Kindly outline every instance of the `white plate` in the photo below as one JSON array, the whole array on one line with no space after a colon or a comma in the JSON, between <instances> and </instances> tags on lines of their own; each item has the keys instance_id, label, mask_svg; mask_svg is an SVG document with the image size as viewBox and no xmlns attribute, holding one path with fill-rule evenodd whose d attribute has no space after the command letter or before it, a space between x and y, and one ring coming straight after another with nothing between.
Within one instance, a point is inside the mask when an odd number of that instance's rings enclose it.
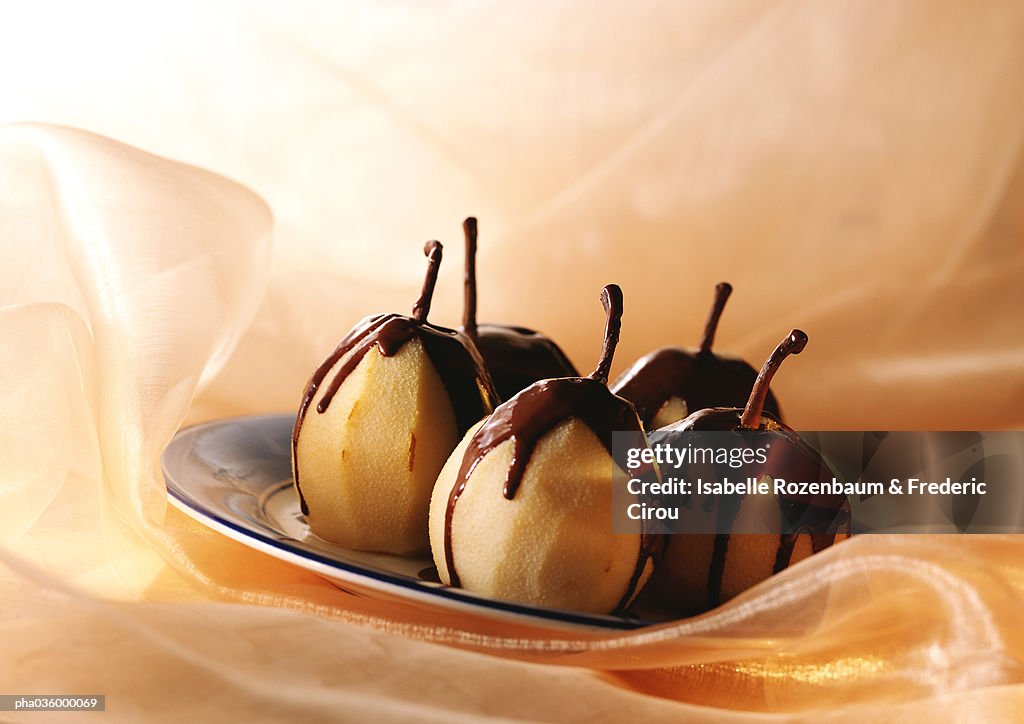
<instances>
[{"instance_id":1,"label":"white plate","mask_svg":"<svg viewBox=\"0 0 1024 724\"><path fill-rule=\"evenodd\" d=\"M310 534L292 484L290 461L290 435L295 416L281 414L236 418L203 424L179 431L163 453L162 464L170 502L201 523L248 546L321 575L343 588L346 583L357 584L363 589L443 609L468 611L497 620L513 620L553 628L633 630L656 622L633 617L602 616L545 608L488 598L438 583L431 559L362 552L342 548Z\"/></svg>"}]
</instances>

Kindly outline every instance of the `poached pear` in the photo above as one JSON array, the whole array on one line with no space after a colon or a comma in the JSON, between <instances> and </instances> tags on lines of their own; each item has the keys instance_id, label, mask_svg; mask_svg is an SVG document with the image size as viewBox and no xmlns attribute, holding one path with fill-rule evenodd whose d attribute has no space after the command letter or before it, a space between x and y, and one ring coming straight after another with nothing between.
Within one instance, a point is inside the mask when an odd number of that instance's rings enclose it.
<instances>
[{"instance_id":1,"label":"poached pear","mask_svg":"<svg viewBox=\"0 0 1024 724\"><path fill-rule=\"evenodd\" d=\"M324 539L354 549L403 554L422 552L429 548L428 515L430 495L441 468L466 431L494 409L497 399L490 377L473 343L460 332L431 324L427 318L442 256L442 244L432 240L425 245L428 267L423 289L411 315L385 314L369 316L355 326L313 374L306 387L292 434L292 466L295 486L312 532Z\"/></svg>"},{"instance_id":2,"label":"poached pear","mask_svg":"<svg viewBox=\"0 0 1024 724\"><path fill-rule=\"evenodd\" d=\"M850 510L845 496L786 497L773 495L719 496L695 502L685 514L716 516L716 531L790 529L782 534L750 533L686 534L667 536L664 552L645 594L648 601L678 615L693 615L714 607L797 562L848 537ZM715 407L698 410L685 419L651 434L655 442L667 442L677 433L691 433L688 443L698 447L702 444L692 434L706 432L757 431L757 445L769 444L766 460L728 473L739 479L753 478L770 483L776 477L799 481L828 480L832 473L820 454L764 407L770 381L787 355L800 353L808 341L805 333L795 328L780 342L759 373L744 408Z\"/></svg>"},{"instance_id":3,"label":"poached pear","mask_svg":"<svg viewBox=\"0 0 1024 724\"><path fill-rule=\"evenodd\" d=\"M701 343L697 349L669 347L656 350L642 357L623 373L612 386L613 392L633 402L646 430L653 430L678 421L698 410L711 407L741 407L746 400L758 372L742 358L714 353L712 347L720 318L732 290L730 283L722 282L715 287L715 298L707 319ZM769 390L764 407L776 417L780 416L779 405Z\"/></svg>"},{"instance_id":4,"label":"poached pear","mask_svg":"<svg viewBox=\"0 0 1024 724\"><path fill-rule=\"evenodd\" d=\"M646 438L632 405L607 389L608 375L619 334L622 306L621 290L613 284L601 291L607 318L602 354L596 370L589 377L564 377L538 381L512 397L466 434L441 471L430 502L430 546L441 582L502 599L586 612L605 613L624 610L644 585L652 570L660 538L643 533L617 535L612 532L613 431L632 432L646 445Z\"/></svg>"},{"instance_id":5,"label":"poached pear","mask_svg":"<svg viewBox=\"0 0 1024 724\"><path fill-rule=\"evenodd\" d=\"M498 324L476 324L477 294L476 269L477 235L477 219L469 216L463 223L466 256L463 330L476 344L488 368L500 398L506 400L538 380L557 377L578 376L577 370L559 346L550 337L529 328Z\"/></svg>"}]
</instances>

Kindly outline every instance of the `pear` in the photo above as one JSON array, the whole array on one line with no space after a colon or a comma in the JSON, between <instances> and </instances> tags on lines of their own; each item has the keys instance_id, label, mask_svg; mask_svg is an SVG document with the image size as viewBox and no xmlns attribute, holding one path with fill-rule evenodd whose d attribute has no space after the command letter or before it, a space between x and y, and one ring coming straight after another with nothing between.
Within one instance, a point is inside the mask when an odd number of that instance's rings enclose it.
<instances>
[{"instance_id":1,"label":"pear","mask_svg":"<svg viewBox=\"0 0 1024 724\"><path fill-rule=\"evenodd\" d=\"M430 494L441 468L468 428L492 411L498 397L477 350L462 333L428 323L427 317L442 255L442 246L434 240L424 247L429 261L423 291L410 316L387 314L369 316L357 325L313 374L306 387L292 435L292 461L295 486L312 532L321 538L354 549L401 554L424 552L429 547L428 518Z\"/></svg>"},{"instance_id":2,"label":"pear","mask_svg":"<svg viewBox=\"0 0 1024 724\"><path fill-rule=\"evenodd\" d=\"M571 376L579 376L577 370L564 352L551 338L537 331L524 327L499 324L476 324L477 296L476 271L477 231L477 219L469 216L463 223L466 250L464 319L462 329L476 344L487 366L499 395L505 401L531 384L542 379Z\"/></svg>"},{"instance_id":3,"label":"pear","mask_svg":"<svg viewBox=\"0 0 1024 724\"><path fill-rule=\"evenodd\" d=\"M538 381L505 402L467 434L445 464L432 494L430 512L431 548L441 581L496 598L543 606L595 613L622 612L632 601L651 574L659 539L644 532L617 535L612 532L612 488L616 465L610 453L613 431L633 432L647 445L640 422L631 403L611 393L606 384L619 332L622 309L621 290L610 284L601 293L607 316L602 356L595 372L587 377L565 377Z\"/></svg>"},{"instance_id":4,"label":"pear","mask_svg":"<svg viewBox=\"0 0 1024 724\"><path fill-rule=\"evenodd\" d=\"M644 356L624 372L612 385L612 391L633 402L646 430L654 430L683 419L689 414L708 407L738 407L743 405L757 374L755 369L742 358L714 353L712 346L722 312L733 288L725 281L715 287L715 298L707 319L701 343L697 349L669 347L656 350ZM776 417L780 416L779 405L769 390L764 407Z\"/></svg>"},{"instance_id":5,"label":"pear","mask_svg":"<svg viewBox=\"0 0 1024 724\"><path fill-rule=\"evenodd\" d=\"M803 559L848 537L850 510L845 496L817 496L811 500L770 495L750 495L737 499L702 500L690 507L684 517L716 516L718 525L693 525L693 530L715 528L720 531L783 530L784 518L795 532L778 534L754 533L683 534L668 536L663 555L645 594L646 601L679 615L691 615L708 610ZM765 462L752 464L730 474L740 479L753 478L770 483L773 477L804 481L827 480L832 476L825 460L790 428L764 409L770 383L785 357L802 352L807 342L807 334L795 328L780 343L759 372L744 408L705 408L652 434L654 441L666 444L677 433L690 433L689 444L700 446L693 434L703 432L758 431L758 445L770 445Z\"/></svg>"}]
</instances>

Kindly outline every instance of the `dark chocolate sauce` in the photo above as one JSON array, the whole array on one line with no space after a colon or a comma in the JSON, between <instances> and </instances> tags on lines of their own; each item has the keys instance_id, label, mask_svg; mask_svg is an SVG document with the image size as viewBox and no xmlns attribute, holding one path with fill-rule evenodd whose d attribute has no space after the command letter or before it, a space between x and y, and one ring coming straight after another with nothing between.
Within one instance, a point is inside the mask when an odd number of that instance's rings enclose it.
<instances>
[{"instance_id":1,"label":"dark chocolate sauce","mask_svg":"<svg viewBox=\"0 0 1024 724\"><path fill-rule=\"evenodd\" d=\"M417 338L442 380L453 408L460 437L492 410L498 399L490 377L475 346L460 332L431 324L426 320L441 258L441 244L430 241L425 248L429 261L428 271L421 294L413 309L413 317L396 314L373 315L362 320L346 335L327 359L315 370L306 387L292 434L292 453L294 461L300 431L309 407L331 370L341 359L346 358L329 383L316 407L318 414L326 412L345 379L354 371L370 349L376 347L384 357L394 356L410 339ZM303 514L308 514L308 507L301 491L297 463L293 472Z\"/></svg>"},{"instance_id":2,"label":"dark chocolate sauce","mask_svg":"<svg viewBox=\"0 0 1024 724\"><path fill-rule=\"evenodd\" d=\"M719 407L743 407L757 376L756 370L742 359L714 354L712 348L720 318L732 290L731 284L723 282L716 285L714 302L708 316L699 349L666 348L654 351L634 363L612 386L614 392L633 402L645 427L649 427L661 407L672 397L678 397L686 403L688 414L704 408ZM781 416L777 401L769 392L764 408L777 417Z\"/></svg>"},{"instance_id":3,"label":"dark chocolate sauce","mask_svg":"<svg viewBox=\"0 0 1024 724\"><path fill-rule=\"evenodd\" d=\"M579 373L563 351L551 338L527 328L495 324L483 324L478 327L476 344L490 372L499 396L503 399L508 399L535 382L543 379L579 376Z\"/></svg>"},{"instance_id":4,"label":"dark chocolate sauce","mask_svg":"<svg viewBox=\"0 0 1024 724\"><path fill-rule=\"evenodd\" d=\"M796 510L785 511L792 503L783 499L780 503L785 516L787 512L807 521L792 531L781 535L774 566L773 573L779 573L790 565L798 535L805 534L811 537L812 553L818 553L834 544L837 534L848 529L850 517L849 504L845 502L833 509L800 504L796 504Z\"/></svg>"},{"instance_id":5,"label":"dark chocolate sauce","mask_svg":"<svg viewBox=\"0 0 1024 724\"><path fill-rule=\"evenodd\" d=\"M566 377L539 381L526 388L498 407L475 433L464 454L458 476L449 496L445 517L444 554L451 585L458 586L460 581L454 562L452 542L452 526L456 505L478 463L490 452L510 439L513 445L512 459L503 482L502 495L510 501L516 495L535 446L544 435L569 418L578 418L592 430L605 448L612 454L613 432L634 432L644 435L633 405L612 393L607 386L607 375L618 339L622 308L621 291L613 284L603 290L602 297L608 316L601 359L593 375L589 377ZM626 591L616 610L624 608L633 596L646 565L659 551L660 538L642 532L637 562Z\"/></svg>"},{"instance_id":6,"label":"dark chocolate sauce","mask_svg":"<svg viewBox=\"0 0 1024 724\"><path fill-rule=\"evenodd\" d=\"M549 378L578 376L579 373L556 343L544 335L528 328L496 324L477 325L477 285L476 281L477 219L469 216L464 222L465 254L463 331L477 346L488 368L497 391L502 400L507 400L536 381Z\"/></svg>"},{"instance_id":7,"label":"dark chocolate sauce","mask_svg":"<svg viewBox=\"0 0 1024 724\"><path fill-rule=\"evenodd\" d=\"M637 560L623 596L611 613L618 615L623 615L639 590L641 579L648 563L656 564L663 554L665 544L665 540L663 536L653 534L642 528L640 536L640 543Z\"/></svg>"},{"instance_id":8,"label":"dark chocolate sauce","mask_svg":"<svg viewBox=\"0 0 1024 724\"><path fill-rule=\"evenodd\" d=\"M335 362L346 354L351 353L329 384L317 406L318 413L325 412L343 383L371 348L375 346L384 357L394 356L410 340L417 336L440 376L452 402L460 435L487 414L491 402L495 397L481 359L473 347L465 343L465 337L458 332L400 315L383 315L367 334L347 348L339 347L332 356Z\"/></svg>"},{"instance_id":9,"label":"dark chocolate sauce","mask_svg":"<svg viewBox=\"0 0 1024 724\"><path fill-rule=\"evenodd\" d=\"M649 426L663 405L672 397L678 397L686 402L688 413L711 407L742 407L746 402L758 372L741 358L678 348L664 348L650 353L636 362L616 380L612 387L614 392L632 402L645 426ZM781 417L779 405L774 395L769 390L764 409L777 417Z\"/></svg>"}]
</instances>

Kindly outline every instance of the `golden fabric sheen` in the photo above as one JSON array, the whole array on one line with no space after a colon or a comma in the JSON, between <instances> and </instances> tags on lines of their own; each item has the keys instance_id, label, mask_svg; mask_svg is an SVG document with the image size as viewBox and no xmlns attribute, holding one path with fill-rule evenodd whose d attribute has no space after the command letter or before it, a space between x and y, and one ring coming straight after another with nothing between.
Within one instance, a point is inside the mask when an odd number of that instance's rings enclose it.
<instances>
[{"instance_id":1,"label":"golden fabric sheen","mask_svg":"<svg viewBox=\"0 0 1024 724\"><path fill-rule=\"evenodd\" d=\"M456 325L461 305L461 218L480 216L480 319L531 325L553 335L584 371L596 362L603 318L597 291L609 281L623 286L626 313L615 372L657 345L696 344L714 283L726 278L736 287L715 345L759 363L790 326L807 330L811 344L778 375L777 390L790 422L802 429L1018 429L1024 426L1024 10L1019 3L889 2L451 4L185 2L164 8L101 0L92 3L24 2L0 23L0 123L0 145L0 693L105 693L110 720L466 720L485 717L610 721L754 721L771 714L812 719L1005 720L1024 712L1024 543L1020 537L861 536L801 563L709 614L628 634L556 634L343 590L202 527L166 504L158 455L181 424L251 412L294 410L310 372L354 321L369 313L408 310L418 293L424 239L449 242L431 319Z\"/></svg>"}]
</instances>

